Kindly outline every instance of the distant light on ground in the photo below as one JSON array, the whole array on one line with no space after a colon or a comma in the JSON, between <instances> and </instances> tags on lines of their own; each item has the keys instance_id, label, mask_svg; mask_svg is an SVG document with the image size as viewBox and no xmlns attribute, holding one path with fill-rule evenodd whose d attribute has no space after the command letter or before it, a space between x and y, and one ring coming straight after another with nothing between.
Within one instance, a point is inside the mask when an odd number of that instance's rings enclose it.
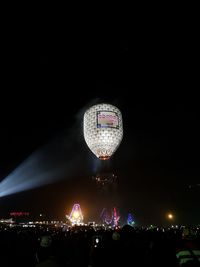
<instances>
[{"instance_id":1,"label":"distant light on ground","mask_svg":"<svg viewBox=\"0 0 200 267\"><path fill-rule=\"evenodd\" d=\"M168 219L172 220L174 218L173 214L170 213L167 215Z\"/></svg>"}]
</instances>

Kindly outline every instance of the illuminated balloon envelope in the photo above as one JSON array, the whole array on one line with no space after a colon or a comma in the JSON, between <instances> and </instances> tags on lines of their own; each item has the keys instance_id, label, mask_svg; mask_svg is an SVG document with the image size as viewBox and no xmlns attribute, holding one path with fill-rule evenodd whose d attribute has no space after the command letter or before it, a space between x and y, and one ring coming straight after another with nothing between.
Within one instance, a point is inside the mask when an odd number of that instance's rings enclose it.
<instances>
[{"instance_id":1,"label":"illuminated balloon envelope","mask_svg":"<svg viewBox=\"0 0 200 267\"><path fill-rule=\"evenodd\" d=\"M91 107L85 112L84 117L84 137L87 144L90 149L99 159L104 160L108 160L117 149L120 144L123 137L123 131L122 116L120 110L116 107L110 104L98 104Z\"/></svg>"},{"instance_id":2,"label":"illuminated balloon envelope","mask_svg":"<svg viewBox=\"0 0 200 267\"><path fill-rule=\"evenodd\" d=\"M131 213L128 214L127 223L128 225L133 226L135 223L133 217Z\"/></svg>"},{"instance_id":3,"label":"illuminated balloon envelope","mask_svg":"<svg viewBox=\"0 0 200 267\"><path fill-rule=\"evenodd\" d=\"M78 204L74 204L70 215L69 218L72 224L77 224L77 225L82 223L83 221L83 216L80 205Z\"/></svg>"},{"instance_id":4,"label":"illuminated balloon envelope","mask_svg":"<svg viewBox=\"0 0 200 267\"><path fill-rule=\"evenodd\" d=\"M112 213L110 213L104 208L101 213L101 216L100 216L104 224L105 223L106 225L110 225L112 222L113 218Z\"/></svg>"}]
</instances>

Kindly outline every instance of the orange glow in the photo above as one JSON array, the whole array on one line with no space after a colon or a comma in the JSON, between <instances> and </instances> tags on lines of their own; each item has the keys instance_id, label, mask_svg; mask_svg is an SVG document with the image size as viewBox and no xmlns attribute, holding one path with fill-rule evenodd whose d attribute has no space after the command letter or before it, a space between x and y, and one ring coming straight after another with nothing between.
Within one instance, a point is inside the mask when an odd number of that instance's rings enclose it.
<instances>
[{"instance_id":1,"label":"orange glow","mask_svg":"<svg viewBox=\"0 0 200 267\"><path fill-rule=\"evenodd\" d=\"M111 157L109 156L99 156L99 159L102 160L107 160Z\"/></svg>"},{"instance_id":2,"label":"orange glow","mask_svg":"<svg viewBox=\"0 0 200 267\"><path fill-rule=\"evenodd\" d=\"M173 218L173 214L169 213L167 217L168 217L168 219L172 220Z\"/></svg>"}]
</instances>

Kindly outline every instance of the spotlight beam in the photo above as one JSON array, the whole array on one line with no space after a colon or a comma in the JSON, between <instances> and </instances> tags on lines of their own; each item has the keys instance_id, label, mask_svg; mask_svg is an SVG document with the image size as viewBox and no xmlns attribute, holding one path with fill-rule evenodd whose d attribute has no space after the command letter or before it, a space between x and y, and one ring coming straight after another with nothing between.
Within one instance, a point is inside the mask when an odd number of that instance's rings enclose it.
<instances>
[{"instance_id":1,"label":"spotlight beam","mask_svg":"<svg viewBox=\"0 0 200 267\"><path fill-rule=\"evenodd\" d=\"M34 153L30 156L20 165L12 172L0 182L0 197L4 197L13 194L32 189L49 184L55 183L60 180L68 178L75 174L78 170L77 166L81 163L81 153L76 152L77 135L78 131L77 132L76 125L71 130L68 135L58 138Z\"/></svg>"}]
</instances>

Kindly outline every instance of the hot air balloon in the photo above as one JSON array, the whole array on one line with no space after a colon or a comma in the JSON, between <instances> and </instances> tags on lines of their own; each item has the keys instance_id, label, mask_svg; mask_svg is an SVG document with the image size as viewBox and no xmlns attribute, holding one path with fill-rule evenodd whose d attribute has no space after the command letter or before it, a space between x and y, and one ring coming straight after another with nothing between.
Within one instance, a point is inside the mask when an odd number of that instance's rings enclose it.
<instances>
[{"instance_id":1,"label":"hot air balloon","mask_svg":"<svg viewBox=\"0 0 200 267\"><path fill-rule=\"evenodd\" d=\"M83 223L83 216L80 205L78 204L74 204L70 215L69 218L69 219L73 225L75 224L79 225L79 224Z\"/></svg>"},{"instance_id":2,"label":"hot air balloon","mask_svg":"<svg viewBox=\"0 0 200 267\"><path fill-rule=\"evenodd\" d=\"M120 110L116 107L110 104L102 103L103 104L98 104L91 107L85 112L84 117L84 137L87 144L90 149L98 158L102 160L106 160L110 158L117 149L120 144L123 137L123 133L122 116Z\"/></svg>"}]
</instances>

